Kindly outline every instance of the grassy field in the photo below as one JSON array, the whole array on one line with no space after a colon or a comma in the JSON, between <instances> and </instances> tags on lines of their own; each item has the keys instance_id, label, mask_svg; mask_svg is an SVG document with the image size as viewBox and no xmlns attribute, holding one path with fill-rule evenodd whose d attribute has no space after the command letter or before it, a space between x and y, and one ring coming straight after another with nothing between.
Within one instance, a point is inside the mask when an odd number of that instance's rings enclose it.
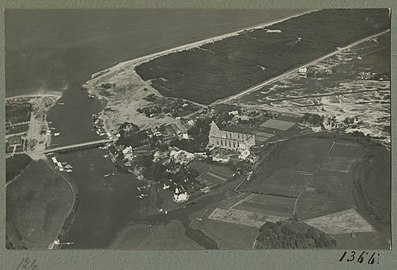
<instances>
[{"instance_id":1,"label":"grassy field","mask_svg":"<svg viewBox=\"0 0 397 270\"><path fill-rule=\"evenodd\" d=\"M391 219L390 213L391 209L391 167L390 152L385 151L384 147L377 145L370 145L365 148L364 153L363 162L356 167L353 174L354 182L353 192L355 201L362 215L371 221L374 227L380 231L386 239L390 239L391 229L390 225Z\"/></svg>"},{"instance_id":2,"label":"grassy field","mask_svg":"<svg viewBox=\"0 0 397 270\"><path fill-rule=\"evenodd\" d=\"M137 73L145 80L151 80L154 87L164 95L184 98L204 104L208 104L214 101L237 93L265 80L324 55L358 40L386 29L390 27L388 9L347 9L345 10L323 10L315 12L275 24L270 29L280 30L280 33L272 33L264 29L245 31L236 36L186 51L174 53L154 59L141 65L136 68Z\"/></svg>"},{"instance_id":3,"label":"grassy field","mask_svg":"<svg viewBox=\"0 0 397 270\"><path fill-rule=\"evenodd\" d=\"M44 161L38 161L32 163L22 174L17 180L7 187L6 198L6 213L7 217L6 232L11 241L19 243L23 246L33 249L46 249L50 243L55 240L74 201L73 195L68 183L46 165Z\"/></svg>"},{"instance_id":4,"label":"grassy field","mask_svg":"<svg viewBox=\"0 0 397 270\"><path fill-rule=\"evenodd\" d=\"M297 207L297 216L303 219L309 219L314 217L321 216L347 209L355 205L352 195L353 180L352 175L356 160L362 159L363 151L363 146L357 143L342 141L336 141L335 145L331 149L326 158L321 161L321 167L314 176L307 188L307 192L304 193L298 202Z\"/></svg>"},{"instance_id":5,"label":"grassy field","mask_svg":"<svg viewBox=\"0 0 397 270\"><path fill-rule=\"evenodd\" d=\"M132 225L128 227L115 239L109 249L133 249L156 250L191 250L204 249L192 240L185 236L185 230L180 221L174 220L169 223L151 226L142 224Z\"/></svg>"},{"instance_id":6,"label":"grassy field","mask_svg":"<svg viewBox=\"0 0 397 270\"><path fill-rule=\"evenodd\" d=\"M7 102L5 108L6 122L9 122L13 124L30 121L30 115L32 111L32 104L28 102L20 102L16 101L15 103L11 102Z\"/></svg>"},{"instance_id":7,"label":"grassy field","mask_svg":"<svg viewBox=\"0 0 397 270\"><path fill-rule=\"evenodd\" d=\"M266 158L258 169L254 174L251 181L247 182L239 188L241 191L256 192L265 194L284 195L276 192L266 192L267 186L281 189L280 193L286 190L295 193L300 192L295 190L296 188L303 187L306 181L310 178L310 174L314 172L319 167L319 161L327 152L332 144L332 140L327 140L315 138L297 138L281 144ZM295 186L293 190L291 186Z\"/></svg>"},{"instance_id":8,"label":"grassy field","mask_svg":"<svg viewBox=\"0 0 397 270\"><path fill-rule=\"evenodd\" d=\"M220 249L235 249L244 250L251 249L256 236L257 236L258 232L257 228L253 227L249 227L237 224L223 222L210 219L204 219L204 222L196 222L194 226L202 231L208 236L216 241Z\"/></svg>"}]
</instances>

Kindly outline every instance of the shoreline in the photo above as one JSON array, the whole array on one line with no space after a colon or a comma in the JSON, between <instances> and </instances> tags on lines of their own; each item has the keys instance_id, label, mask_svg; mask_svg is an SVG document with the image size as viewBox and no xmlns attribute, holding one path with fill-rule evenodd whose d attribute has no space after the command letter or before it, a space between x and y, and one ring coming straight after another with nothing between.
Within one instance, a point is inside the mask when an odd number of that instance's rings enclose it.
<instances>
[{"instance_id":1,"label":"shoreline","mask_svg":"<svg viewBox=\"0 0 397 270\"><path fill-rule=\"evenodd\" d=\"M63 93L64 92L58 91L50 91L47 93L38 93L24 94L7 97L6 96L5 101L8 101L13 99L30 98L48 97L57 97L58 99L62 97Z\"/></svg>"},{"instance_id":2,"label":"shoreline","mask_svg":"<svg viewBox=\"0 0 397 270\"><path fill-rule=\"evenodd\" d=\"M287 20L318 11L320 9L315 9L295 14L281 19L273 20L272 21L243 28L238 30L215 36L182 45L155 53L124 61L117 64L108 68L101 70L92 74L90 80L86 81L83 85L88 85L89 82L96 80L110 73L112 73L125 68L129 68L146 62L157 58L163 56L173 53L178 52L189 50L193 48L199 47L206 44L212 43L235 36L237 36L243 32L257 29L261 29Z\"/></svg>"},{"instance_id":3,"label":"shoreline","mask_svg":"<svg viewBox=\"0 0 397 270\"><path fill-rule=\"evenodd\" d=\"M127 120L135 119L140 127L154 126L160 124L157 122L165 122L154 118L145 118L135 112L131 112L131 108L137 109L146 104L142 98L145 90L148 91L146 94L152 93L160 97L164 97L156 89L151 86L151 83L144 80L136 73L135 69L138 65L169 54L188 50L199 47L206 44L212 43L235 36L237 36L246 31L257 29L263 29L284 21L307 14L318 11L319 10L311 10L302 12L280 19L247 27L234 31L182 45L169 49L121 62L115 65L92 74L90 79L85 82L81 85L81 89L102 102L103 108L98 112L99 117L104 123L103 128L106 133L114 134L115 130L117 130L120 123L118 123L120 118ZM133 87L127 91L129 96L116 97L119 94L116 90L112 89L114 96L110 97L101 93L102 89L97 88L104 83L116 83L119 88L119 85ZM125 109L123 112L118 111L119 119L113 117L105 112L106 108L114 106L120 103L120 98L127 100L129 109L128 114ZM168 119L168 122L174 122L179 120L173 119ZM206 106L201 103L200 106Z\"/></svg>"},{"instance_id":4,"label":"shoreline","mask_svg":"<svg viewBox=\"0 0 397 270\"><path fill-rule=\"evenodd\" d=\"M57 240L62 241L62 239L68 232L68 231L73 224L76 218L76 214L79 206L80 201L79 196L79 191L77 187L69 177L57 171L52 168L51 163L50 165L46 159L46 165L55 173L53 174L58 174L68 185L69 186L73 196L73 203L66 216L57 235L57 237L53 242L49 244L47 249L53 250L56 247L61 248L61 245L57 245L55 244Z\"/></svg>"}]
</instances>

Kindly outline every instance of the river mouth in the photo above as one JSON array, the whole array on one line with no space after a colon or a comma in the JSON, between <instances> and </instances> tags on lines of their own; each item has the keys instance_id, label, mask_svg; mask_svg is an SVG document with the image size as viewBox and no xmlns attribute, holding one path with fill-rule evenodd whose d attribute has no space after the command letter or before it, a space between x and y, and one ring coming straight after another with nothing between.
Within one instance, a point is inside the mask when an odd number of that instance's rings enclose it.
<instances>
[{"instance_id":1,"label":"river mouth","mask_svg":"<svg viewBox=\"0 0 397 270\"><path fill-rule=\"evenodd\" d=\"M90 78L91 74L111 66L118 62L146 55L238 29L291 15L300 11L238 10L170 10L6 10L6 17L6 96L33 93L37 91L63 91L63 96L51 110L47 118L55 132L59 132L60 136L52 138L52 146L67 145L99 139L92 129L92 115L103 109L101 102L88 98L86 91L81 90L81 85ZM113 236L137 215L138 200L136 187L141 183L132 175L118 172L111 161L102 156L106 153L98 149L60 154L58 159L73 164L73 171L69 176L78 189L80 202L73 223L63 240L75 243L63 249L100 249L107 248ZM216 246L198 231L187 229L187 234L203 246L210 248ZM115 176L104 178L104 174L115 172Z\"/></svg>"},{"instance_id":2,"label":"river mouth","mask_svg":"<svg viewBox=\"0 0 397 270\"><path fill-rule=\"evenodd\" d=\"M133 175L121 173L115 169L113 163L102 156L107 152L97 149L58 155L58 159L70 163L73 167L73 172L71 176L73 183L78 187L80 202L76 215L75 220L70 229L64 237L63 241L75 243L72 245L63 247L69 249L88 249L107 248L113 236L120 230L134 217L139 204L137 197L138 193L136 188L140 183ZM113 175L105 177L109 173ZM74 174L79 177L73 177Z\"/></svg>"}]
</instances>

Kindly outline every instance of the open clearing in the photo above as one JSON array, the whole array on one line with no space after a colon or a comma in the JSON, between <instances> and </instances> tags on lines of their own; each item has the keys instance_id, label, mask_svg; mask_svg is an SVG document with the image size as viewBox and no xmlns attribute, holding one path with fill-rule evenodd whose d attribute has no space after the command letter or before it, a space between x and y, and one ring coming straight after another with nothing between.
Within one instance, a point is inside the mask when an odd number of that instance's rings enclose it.
<instances>
[{"instance_id":1,"label":"open clearing","mask_svg":"<svg viewBox=\"0 0 397 270\"><path fill-rule=\"evenodd\" d=\"M168 250L192 250L203 249L203 248L185 235L185 230L180 221L173 220L167 224L154 225L142 224L136 224L132 226L128 226L124 231L120 233L110 246L110 249L116 249L161 250L165 249Z\"/></svg>"},{"instance_id":2,"label":"open clearing","mask_svg":"<svg viewBox=\"0 0 397 270\"><path fill-rule=\"evenodd\" d=\"M252 248L252 244L257 235L258 231L256 227L250 227L238 224L225 222L206 218L203 222L195 222L194 227L202 231L209 237L216 241L219 248L228 250L232 249L247 250Z\"/></svg>"},{"instance_id":3,"label":"open clearing","mask_svg":"<svg viewBox=\"0 0 397 270\"><path fill-rule=\"evenodd\" d=\"M56 239L73 204L74 198L72 191L67 182L56 173L51 170L43 160L33 162L22 174L19 178L7 187L6 199L7 203L7 222L6 227L7 235L14 243L14 241L32 249L45 249ZM38 175L32 179L31 175Z\"/></svg>"},{"instance_id":4,"label":"open clearing","mask_svg":"<svg viewBox=\"0 0 397 270\"><path fill-rule=\"evenodd\" d=\"M295 122L291 122L275 119L270 119L260 125L261 127L270 128L281 130L286 130L290 128L291 127L296 124Z\"/></svg>"},{"instance_id":5,"label":"open clearing","mask_svg":"<svg viewBox=\"0 0 397 270\"><path fill-rule=\"evenodd\" d=\"M374 228L354 209L346 210L323 216L307 220L304 222L319 229L328 234L356 233L359 232L374 232Z\"/></svg>"},{"instance_id":6,"label":"open clearing","mask_svg":"<svg viewBox=\"0 0 397 270\"><path fill-rule=\"evenodd\" d=\"M267 221L273 222L277 222L277 221L286 219L285 217L281 217L277 216L263 214L255 212L243 210L233 209L229 209L227 210L223 209L217 208L210 214L209 219L232 223L253 227L259 228Z\"/></svg>"}]
</instances>

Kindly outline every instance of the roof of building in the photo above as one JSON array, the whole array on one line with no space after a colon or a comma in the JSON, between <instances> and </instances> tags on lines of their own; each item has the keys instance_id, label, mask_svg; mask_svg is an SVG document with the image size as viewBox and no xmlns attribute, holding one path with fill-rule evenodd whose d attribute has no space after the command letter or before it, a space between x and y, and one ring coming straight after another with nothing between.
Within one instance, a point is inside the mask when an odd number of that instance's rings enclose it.
<instances>
[{"instance_id":1,"label":"roof of building","mask_svg":"<svg viewBox=\"0 0 397 270\"><path fill-rule=\"evenodd\" d=\"M253 134L252 131L252 129L248 127L235 124L228 124L228 125L222 128L221 129L221 130L230 132L246 134Z\"/></svg>"}]
</instances>

